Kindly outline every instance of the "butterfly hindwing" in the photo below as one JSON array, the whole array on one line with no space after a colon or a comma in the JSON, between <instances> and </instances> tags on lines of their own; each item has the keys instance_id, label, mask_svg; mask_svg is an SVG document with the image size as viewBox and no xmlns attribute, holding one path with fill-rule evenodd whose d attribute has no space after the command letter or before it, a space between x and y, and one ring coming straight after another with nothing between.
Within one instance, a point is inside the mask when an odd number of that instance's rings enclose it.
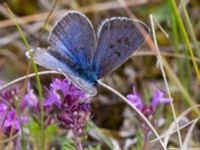
<instances>
[{"instance_id":1,"label":"butterfly hindwing","mask_svg":"<svg viewBox=\"0 0 200 150\"><path fill-rule=\"evenodd\" d=\"M96 37L92 26L88 18L82 14L76 11L71 11L67 13L66 13L63 18L60 19L55 25L52 30L52 31L49 36L49 41L50 45L58 50L63 52L69 59L82 68L87 68L90 64L92 59L95 52L96 44Z\"/></svg>"},{"instance_id":2,"label":"butterfly hindwing","mask_svg":"<svg viewBox=\"0 0 200 150\"><path fill-rule=\"evenodd\" d=\"M62 53L55 49L51 47L48 47L48 49L46 49L38 47L38 48L35 49L33 54L33 58L37 64L38 64L48 69L54 70L57 71L63 70L61 71L65 73L76 74L76 70L78 66L72 62Z\"/></svg>"},{"instance_id":3,"label":"butterfly hindwing","mask_svg":"<svg viewBox=\"0 0 200 150\"><path fill-rule=\"evenodd\" d=\"M130 19L123 17L117 17L109 19L108 19L103 22L99 30L98 39L99 37L97 49L93 60L93 67L96 71L98 75L98 79L113 71L129 58L135 50L136 50L144 43L145 39L145 38L140 31L136 25L136 24L140 27L142 28L149 33L149 29L145 24L140 22L141 21L134 21Z\"/></svg>"}]
</instances>

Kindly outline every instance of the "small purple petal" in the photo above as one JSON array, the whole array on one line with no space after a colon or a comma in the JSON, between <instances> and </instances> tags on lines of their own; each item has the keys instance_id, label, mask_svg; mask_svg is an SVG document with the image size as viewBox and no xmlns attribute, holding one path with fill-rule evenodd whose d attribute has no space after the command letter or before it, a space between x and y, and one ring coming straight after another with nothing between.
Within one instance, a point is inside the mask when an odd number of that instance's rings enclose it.
<instances>
[{"instance_id":1,"label":"small purple petal","mask_svg":"<svg viewBox=\"0 0 200 150\"><path fill-rule=\"evenodd\" d=\"M128 93L127 98L131 103L132 101L132 105L133 103L137 108L141 110L144 104L142 103L141 96L137 93L134 91L133 90L133 94L129 94Z\"/></svg>"},{"instance_id":2,"label":"small purple petal","mask_svg":"<svg viewBox=\"0 0 200 150\"><path fill-rule=\"evenodd\" d=\"M60 90L61 86L61 81L60 80L56 78L50 85L50 87L54 90Z\"/></svg>"},{"instance_id":3,"label":"small purple petal","mask_svg":"<svg viewBox=\"0 0 200 150\"><path fill-rule=\"evenodd\" d=\"M160 91L162 90L156 89L155 88L154 93L152 99L151 105L153 109L156 109L158 104L161 103L168 103L172 102L172 99L168 98L165 98L164 96L164 92Z\"/></svg>"},{"instance_id":4,"label":"small purple petal","mask_svg":"<svg viewBox=\"0 0 200 150\"><path fill-rule=\"evenodd\" d=\"M0 103L0 112L7 110L7 105L3 103Z\"/></svg>"},{"instance_id":5,"label":"small purple petal","mask_svg":"<svg viewBox=\"0 0 200 150\"><path fill-rule=\"evenodd\" d=\"M26 106L30 108L36 108L38 101L39 101L33 90L34 89L30 89L24 96L20 105L20 108L21 110L25 108Z\"/></svg>"},{"instance_id":6,"label":"small purple petal","mask_svg":"<svg viewBox=\"0 0 200 150\"><path fill-rule=\"evenodd\" d=\"M14 96L16 96L18 92L18 89L15 87L8 89L0 93L1 97L3 98L10 103L12 103L13 97Z\"/></svg>"},{"instance_id":7,"label":"small purple petal","mask_svg":"<svg viewBox=\"0 0 200 150\"><path fill-rule=\"evenodd\" d=\"M142 101L142 99L140 95L140 94L137 93L135 89L135 86L133 86L133 93L129 94L126 96L129 101L134 105L135 105L141 112L144 105Z\"/></svg>"},{"instance_id":8,"label":"small purple petal","mask_svg":"<svg viewBox=\"0 0 200 150\"><path fill-rule=\"evenodd\" d=\"M10 111L6 117L3 127L3 128L2 130L5 135L9 136L10 133L13 127L14 130L13 131L13 134L16 134L20 129L20 122L18 117L16 113L16 111ZM27 117L21 117L21 119L22 123L26 123L28 119Z\"/></svg>"},{"instance_id":9,"label":"small purple petal","mask_svg":"<svg viewBox=\"0 0 200 150\"><path fill-rule=\"evenodd\" d=\"M61 103L59 95L53 91L49 91L49 95L47 99L43 101L43 106L49 106L54 104L56 107L60 108L61 107Z\"/></svg>"},{"instance_id":10,"label":"small purple petal","mask_svg":"<svg viewBox=\"0 0 200 150\"><path fill-rule=\"evenodd\" d=\"M6 121L5 119L4 127L7 128L12 126L13 123L14 125L13 124L14 129L19 129L20 127L18 117L16 116L16 112L14 111L10 111L12 112L9 112Z\"/></svg>"},{"instance_id":11,"label":"small purple petal","mask_svg":"<svg viewBox=\"0 0 200 150\"><path fill-rule=\"evenodd\" d=\"M57 90L61 90L62 94L65 96L66 96L69 90L70 81L69 81L66 79L65 79L61 81L61 80L56 78L50 86L51 86L52 90L57 91Z\"/></svg>"},{"instance_id":12,"label":"small purple petal","mask_svg":"<svg viewBox=\"0 0 200 150\"><path fill-rule=\"evenodd\" d=\"M48 99L43 100L43 105L44 107L52 105L54 102L54 100L50 98L46 98Z\"/></svg>"},{"instance_id":13,"label":"small purple petal","mask_svg":"<svg viewBox=\"0 0 200 150\"><path fill-rule=\"evenodd\" d=\"M9 120L13 120L15 118L16 112L14 111L12 111L8 113L7 119Z\"/></svg>"},{"instance_id":14,"label":"small purple petal","mask_svg":"<svg viewBox=\"0 0 200 150\"><path fill-rule=\"evenodd\" d=\"M28 121L28 117L21 117L21 121L22 123L26 123Z\"/></svg>"}]
</instances>

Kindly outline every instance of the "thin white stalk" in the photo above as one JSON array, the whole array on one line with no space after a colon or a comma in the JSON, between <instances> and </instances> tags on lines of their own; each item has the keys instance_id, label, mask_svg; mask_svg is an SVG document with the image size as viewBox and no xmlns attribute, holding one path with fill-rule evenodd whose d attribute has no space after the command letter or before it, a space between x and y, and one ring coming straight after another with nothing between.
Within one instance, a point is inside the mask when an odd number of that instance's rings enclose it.
<instances>
[{"instance_id":1,"label":"thin white stalk","mask_svg":"<svg viewBox=\"0 0 200 150\"><path fill-rule=\"evenodd\" d=\"M154 134L156 136L164 150L167 150L163 143L163 142L160 137L156 130L155 129L149 121L143 114L140 110L137 110L139 109L134 106L136 105L134 105L125 97L117 91L111 87L107 85L100 81L98 81L99 84L105 88L112 92L118 96L123 100L137 112L137 113L144 121L149 127Z\"/></svg>"},{"instance_id":2,"label":"thin white stalk","mask_svg":"<svg viewBox=\"0 0 200 150\"><path fill-rule=\"evenodd\" d=\"M165 85L166 85L167 92L170 99L172 99L168 84L165 73L162 62L162 57L159 51L158 45L155 33L155 28L153 27L155 27L154 23L154 19L153 15L150 15L151 29L152 27L153 38L155 45L155 50L156 48L158 62L161 70ZM177 118L176 116L175 109L172 101L170 104L171 105L173 117L176 124L177 131L178 135L179 143L182 150L182 140L180 132L178 123L176 119ZM166 144L165 146L167 146Z\"/></svg>"},{"instance_id":3,"label":"thin white stalk","mask_svg":"<svg viewBox=\"0 0 200 150\"><path fill-rule=\"evenodd\" d=\"M16 84L17 83L26 79L27 78L31 78L36 76L36 73L31 73L33 74L26 75L16 79L8 83L1 87L0 88L0 92L5 89L12 85ZM40 71L42 72L38 72L38 75L42 76L40 75L54 74L62 74L56 71Z\"/></svg>"},{"instance_id":4,"label":"thin white stalk","mask_svg":"<svg viewBox=\"0 0 200 150\"><path fill-rule=\"evenodd\" d=\"M200 118L199 116L197 119L196 117L196 119L191 126L188 131L185 137L185 139L183 143L183 150L188 150L189 146L190 146L190 142L192 138L192 132L195 126Z\"/></svg>"},{"instance_id":5,"label":"thin white stalk","mask_svg":"<svg viewBox=\"0 0 200 150\"><path fill-rule=\"evenodd\" d=\"M179 126L179 130L185 129L187 127L192 124L197 120L195 119L181 126ZM168 135L169 137L169 133L167 133L165 134L160 136L161 139L163 139L167 137ZM171 130L170 135L171 135L177 132L177 130L175 129L173 130ZM148 142L153 142L158 141L158 139L154 139Z\"/></svg>"},{"instance_id":6,"label":"thin white stalk","mask_svg":"<svg viewBox=\"0 0 200 150\"><path fill-rule=\"evenodd\" d=\"M177 130L173 130L176 128L174 124L176 123L174 122L172 122L170 126L166 132L167 133L165 133L159 137L163 138L161 139L165 138L164 141L164 143L168 143L169 139L169 136L177 132ZM176 120L178 121L176 122L180 122L182 118L189 114L191 111L200 107L200 105L196 105L194 106L189 108L183 112L178 116ZM183 125L184 126L179 126L179 130L180 130L191 124L195 119L191 121L190 122ZM155 139L153 140L149 141L152 142L159 140L157 139Z\"/></svg>"}]
</instances>

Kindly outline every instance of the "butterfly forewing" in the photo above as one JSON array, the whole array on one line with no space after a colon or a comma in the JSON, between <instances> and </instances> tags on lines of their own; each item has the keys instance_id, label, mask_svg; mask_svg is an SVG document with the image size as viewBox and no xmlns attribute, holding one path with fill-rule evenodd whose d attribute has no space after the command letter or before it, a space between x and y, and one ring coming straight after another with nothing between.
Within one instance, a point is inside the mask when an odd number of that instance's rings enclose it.
<instances>
[{"instance_id":1,"label":"butterfly forewing","mask_svg":"<svg viewBox=\"0 0 200 150\"><path fill-rule=\"evenodd\" d=\"M90 64L92 59L95 52L96 44L96 37L92 26L89 20L82 14L76 11L70 11L62 18L56 23L52 31L49 36L49 41L50 45L51 45L58 50L63 52L69 59L82 68L87 68Z\"/></svg>"},{"instance_id":2,"label":"butterfly forewing","mask_svg":"<svg viewBox=\"0 0 200 150\"><path fill-rule=\"evenodd\" d=\"M48 69L54 70L56 71L63 70L63 72L67 73L76 74L75 68L76 70L77 66L77 65L72 62L71 61L71 60L66 57L65 56L65 55L55 49L51 47L48 47L48 49L40 48L36 48L34 51L33 58L37 64L38 64Z\"/></svg>"},{"instance_id":3,"label":"butterfly forewing","mask_svg":"<svg viewBox=\"0 0 200 150\"><path fill-rule=\"evenodd\" d=\"M138 28L138 26L148 33L149 33L149 29L145 24L138 21L134 21L130 19L122 17L118 17L116 18L112 18L105 21L104 21L99 30L99 32L98 39L99 37L97 49L93 60L93 67L96 71L98 75L98 79L113 71L129 58L133 52L139 48L144 42L146 38L142 35L141 31ZM137 28L136 26L137 23Z\"/></svg>"}]
</instances>

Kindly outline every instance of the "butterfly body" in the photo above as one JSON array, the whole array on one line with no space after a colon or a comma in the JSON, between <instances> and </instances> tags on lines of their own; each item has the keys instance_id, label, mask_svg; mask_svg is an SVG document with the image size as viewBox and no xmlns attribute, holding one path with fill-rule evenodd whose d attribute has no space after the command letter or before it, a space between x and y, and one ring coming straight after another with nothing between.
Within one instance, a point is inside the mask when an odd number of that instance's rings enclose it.
<instances>
[{"instance_id":1,"label":"butterfly body","mask_svg":"<svg viewBox=\"0 0 200 150\"><path fill-rule=\"evenodd\" d=\"M92 84L93 86L97 86L98 84L97 79L98 81L98 77L96 72L95 71L95 70L89 68L87 69L79 69L75 70L77 71L79 77L80 77L87 82Z\"/></svg>"},{"instance_id":2,"label":"butterfly body","mask_svg":"<svg viewBox=\"0 0 200 150\"><path fill-rule=\"evenodd\" d=\"M143 44L146 39L139 30L137 26L138 26L148 34L150 29L145 24L140 21L134 21L130 19L123 17L114 17L110 19L106 19L101 25L96 36L93 28L91 23L88 18L79 12L75 11L70 11L63 16L54 26L50 34L48 39L50 46L46 49L41 48L37 48L33 57L38 64L49 69L54 70L60 71L67 75L71 80L81 88L92 95L95 95L95 88L98 84L98 79L100 79L106 75L112 72L117 68L131 56L133 52L137 49Z\"/></svg>"}]
</instances>

